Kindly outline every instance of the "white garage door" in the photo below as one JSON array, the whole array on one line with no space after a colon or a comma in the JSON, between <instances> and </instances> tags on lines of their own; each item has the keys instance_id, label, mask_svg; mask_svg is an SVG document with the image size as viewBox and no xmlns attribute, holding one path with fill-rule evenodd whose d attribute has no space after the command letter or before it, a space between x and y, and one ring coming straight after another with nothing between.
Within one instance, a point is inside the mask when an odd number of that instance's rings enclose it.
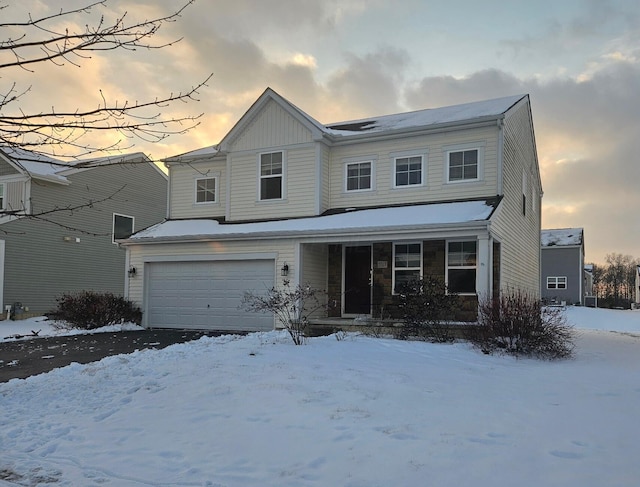
<instances>
[{"instance_id":1,"label":"white garage door","mask_svg":"<svg viewBox=\"0 0 640 487\"><path fill-rule=\"evenodd\" d=\"M145 265L145 272L148 272L148 297L146 309L147 327L176 328L233 331L249 331L272 330L274 326L273 314L267 313L250 313L239 309L245 291L264 292L274 286L274 260L246 260L240 261L153 262Z\"/></svg>"}]
</instances>

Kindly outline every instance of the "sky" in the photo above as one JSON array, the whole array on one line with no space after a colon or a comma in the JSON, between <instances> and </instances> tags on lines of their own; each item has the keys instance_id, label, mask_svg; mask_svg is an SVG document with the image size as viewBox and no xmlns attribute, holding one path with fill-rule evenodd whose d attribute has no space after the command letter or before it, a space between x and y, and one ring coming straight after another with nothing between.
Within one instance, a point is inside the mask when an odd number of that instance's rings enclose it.
<instances>
[{"instance_id":1,"label":"sky","mask_svg":"<svg viewBox=\"0 0 640 487\"><path fill-rule=\"evenodd\" d=\"M158 41L183 40L162 50L125 52L97 52L77 66L39 66L31 71L15 70L0 77L0 89L5 90L9 82L32 88L23 102L23 110L68 109L99 104L101 92L113 100L143 101L188 89L214 74L198 96L200 101L164 108L164 116L202 115L198 128L155 144L133 139L131 150L142 150L156 160L218 143L268 86L322 123L328 123L443 106L526 93L530 95L544 196L542 207L542 228L584 227L587 262L604 263L606 254L619 253L640 258L640 226L638 222L640 162L636 145L640 130L640 3L635 0L515 0L510 2L462 0L324 0L197 0L185 10L178 21L164 26L157 35ZM181 3L169 0L110 0L77 19L78 26L94 21L102 14L108 20L126 11L130 20L164 16ZM3 10L3 17L13 19L52 13L51 9L88 5L90 0L61 0L51 7L51 2L24 0Z\"/></svg>"}]
</instances>

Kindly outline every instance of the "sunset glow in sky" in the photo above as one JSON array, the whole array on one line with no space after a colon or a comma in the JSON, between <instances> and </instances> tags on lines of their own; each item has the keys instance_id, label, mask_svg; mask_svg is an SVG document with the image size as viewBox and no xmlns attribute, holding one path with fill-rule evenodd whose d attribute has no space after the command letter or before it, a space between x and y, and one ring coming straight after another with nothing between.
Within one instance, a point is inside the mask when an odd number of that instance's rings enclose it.
<instances>
[{"instance_id":1,"label":"sunset glow in sky","mask_svg":"<svg viewBox=\"0 0 640 487\"><path fill-rule=\"evenodd\" d=\"M213 73L209 86L201 91L201 102L172 106L178 115L204 113L199 128L154 145L136 140L134 149L158 159L218 143L267 86L273 89L322 123L327 123L527 93L531 99L543 188L543 228L584 227L587 262L603 263L606 254L614 252L640 257L640 226L637 219L640 206L640 161L636 145L640 136L640 3L635 0L548 0L533 1L353 0L198 0L187 9L180 20L162 28L159 35L166 40L184 37L178 45L157 51L95 53L79 67L38 66L33 73L22 70L1 73L0 90L15 82L33 88L22 109L29 111L91 107L100 102L100 89L113 99L135 101L187 90ZM76 18L81 26L102 15L111 20L126 10L131 20L164 16L181 3L168 0L107 0L106 7L96 6L92 15ZM23 20L27 12L39 17L65 6L76 7L92 3L78 0L45 1L25 0L2 10L2 17Z\"/></svg>"}]
</instances>

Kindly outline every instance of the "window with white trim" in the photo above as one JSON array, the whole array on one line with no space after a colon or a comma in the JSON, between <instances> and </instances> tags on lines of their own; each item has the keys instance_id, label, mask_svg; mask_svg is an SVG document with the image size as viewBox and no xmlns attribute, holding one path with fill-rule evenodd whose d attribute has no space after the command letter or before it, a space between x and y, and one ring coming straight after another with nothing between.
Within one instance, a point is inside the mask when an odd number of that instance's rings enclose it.
<instances>
[{"instance_id":1,"label":"window with white trim","mask_svg":"<svg viewBox=\"0 0 640 487\"><path fill-rule=\"evenodd\" d=\"M115 243L117 239L122 239L127 238L134 233L134 217L113 213L112 234L112 241Z\"/></svg>"},{"instance_id":2,"label":"window with white trim","mask_svg":"<svg viewBox=\"0 0 640 487\"><path fill-rule=\"evenodd\" d=\"M452 241L447 243L447 286L449 291L461 294L474 294L476 290L477 254L477 242L475 241Z\"/></svg>"},{"instance_id":3,"label":"window with white trim","mask_svg":"<svg viewBox=\"0 0 640 487\"><path fill-rule=\"evenodd\" d=\"M196 179L195 201L197 205L198 204L215 203L217 200L217 178L213 177L208 178L200 178Z\"/></svg>"},{"instance_id":4,"label":"window with white trim","mask_svg":"<svg viewBox=\"0 0 640 487\"><path fill-rule=\"evenodd\" d=\"M360 191L372 189L372 164L371 160L366 162L361 162L347 163L345 167L346 175L346 191Z\"/></svg>"},{"instance_id":5,"label":"window with white trim","mask_svg":"<svg viewBox=\"0 0 640 487\"><path fill-rule=\"evenodd\" d=\"M270 153L264 153L260 155L260 160L259 177L260 181L259 186L259 200L283 199L283 151Z\"/></svg>"},{"instance_id":6,"label":"window with white trim","mask_svg":"<svg viewBox=\"0 0 640 487\"><path fill-rule=\"evenodd\" d=\"M0 209L4 210L5 208L6 210L5 188L5 183L0 183Z\"/></svg>"},{"instance_id":7,"label":"window with white trim","mask_svg":"<svg viewBox=\"0 0 640 487\"><path fill-rule=\"evenodd\" d=\"M471 149L467 150L452 150L447 153L447 172L448 182L469 181L479 180L480 176L479 167L480 162L479 151L478 149Z\"/></svg>"},{"instance_id":8,"label":"window with white trim","mask_svg":"<svg viewBox=\"0 0 640 487\"><path fill-rule=\"evenodd\" d=\"M567 276L547 276L547 289L567 289Z\"/></svg>"},{"instance_id":9,"label":"window with white trim","mask_svg":"<svg viewBox=\"0 0 640 487\"><path fill-rule=\"evenodd\" d=\"M394 160L394 187L400 187L422 185L423 181L424 168L423 165L423 156L411 156L407 157L396 157Z\"/></svg>"},{"instance_id":10,"label":"window with white trim","mask_svg":"<svg viewBox=\"0 0 640 487\"><path fill-rule=\"evenodd\" d=\"M413 280L421 278L422 272L422 243L404 243L394 244L393 271L393 285L394 293L398 292L402 285Z\"/></svg>"}]
</instances>

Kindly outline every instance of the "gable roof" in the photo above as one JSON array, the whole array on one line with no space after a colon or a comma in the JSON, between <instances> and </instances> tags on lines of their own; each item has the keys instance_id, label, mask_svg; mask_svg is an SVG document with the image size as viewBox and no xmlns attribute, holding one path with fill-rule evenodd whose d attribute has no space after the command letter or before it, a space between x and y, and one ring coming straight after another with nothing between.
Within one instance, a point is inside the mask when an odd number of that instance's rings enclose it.
<instances>
[{"instance_id":1,"label":"gable roof","mask_svg":"<svg viewBox=\"0 0 640 487\"><path fill-rule=\"evenodd\" d=\"M323 139L329 142L335 142L372 135L407 132L463 124L474 123L502 118L510 109L523 100L528 100L528 95L522 94L475 102L443 107L342 122L332 123L325 126L268 87L226 135L219 144L198 149L165 159L168 162L179 161L184 158L195 158L214 155L227 151L230 144L251 122L270 101L274 101L309 130L316 140Z\"/></svg>"},{"instance_id":2,"label":"gable roof","mask_svg":"<svg viewBox=\"0 0 640 487\"><path fill-rule=\"evenodd\" d=\"M52 157L18 148L1 147L0 155L20 173L37 179L64 184L69 184L68 176L81 171L103 166L121 163L152 162L145 154L140 152L122 155L88 159L83 159L70 162L66 162ZM160 173L165 174L157 168Z\"/></svg>"},{"instance_id":3,"label":"gable roof","mask_svg":"<svg viewBox=\"0 0 640 487\"><path fill-rule=\"evenodd\" d=\"M541 232L541 243L542 247L581 246L583 243L583 228L565 228L561 229L543 229Z\"/></svg>"}]
</instances>

